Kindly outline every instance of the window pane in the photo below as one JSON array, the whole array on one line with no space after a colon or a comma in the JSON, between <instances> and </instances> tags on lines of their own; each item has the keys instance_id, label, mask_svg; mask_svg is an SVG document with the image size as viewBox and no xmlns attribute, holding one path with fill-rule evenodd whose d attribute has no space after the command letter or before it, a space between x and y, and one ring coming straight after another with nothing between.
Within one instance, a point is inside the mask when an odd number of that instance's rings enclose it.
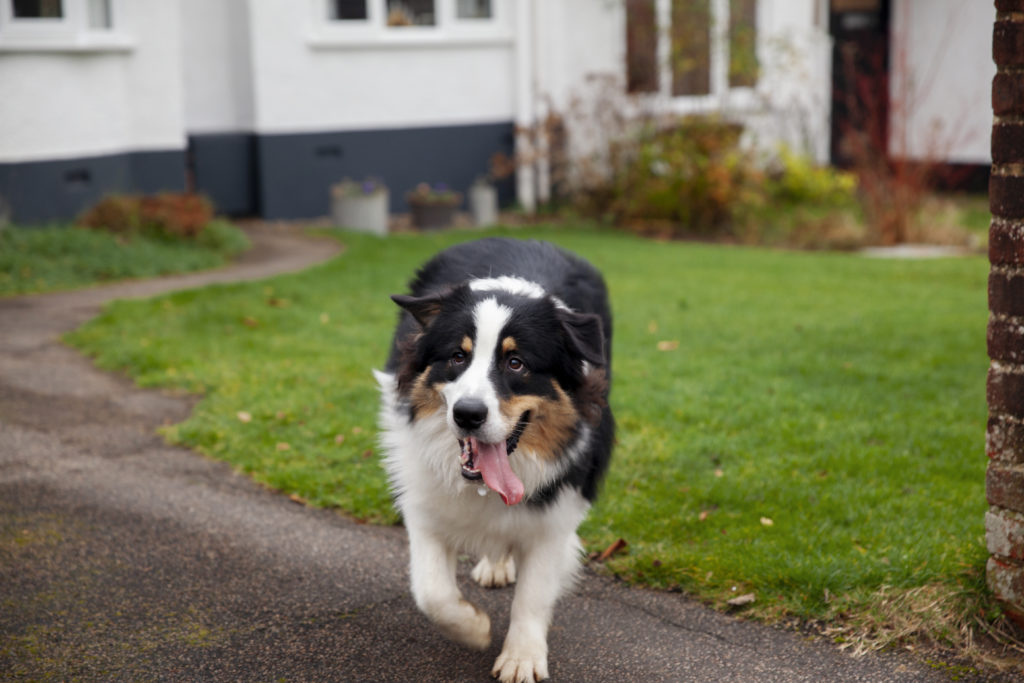
<instances>
[{"instance_id":1,"label":"window pane","mask_svg":"<svg viewBox=\"0 0 1024 683\"><path fill-rule=\"evenodd\" d=\"M488 19L492 17L491 0L458 0L457 9L457 18L462 19Z\"/></svg>"},{"instance_id":2,"label":"window pane","mask_svg":"<svg viewBox=\"0 0 1024 683\"><path fill-rule=\"evenodd\" d=\"M387 0L387 22L389 26L432 26L436 24L434 5L434 0Z\"/></svg>"},{"instance_id":3,"label":"window pane","mask_svg":"<svg viewBox=\"0 0 1024 683\"><path fill-rule=\"evenodd\" d=\"M705 95L710 93L710 42L711 20L709 0L672 0L671 50L671 63L673 78L672 94L677 96L684 95Z\"/></svg>"},{"instance_id":4,"label":"window pane","mask_svg":"<svg viewBox=\"0 0 1024 683\"><path fill-rule=\"evenodd\" d=\"M367 0L330 0L329 5L329 20L365 20L368 18L367 9Z\"/></svg>"},{"instance_id":5,"label":"window pane","mask_svg":"<svg viewBox=\"0 0 1024 683\"><path fill-rule=\"evenodd\" d=\"M655 0L627 0L626 6L627 14L626 34L627 52L627 92L656 92L658 87L657 38L657 26L655 8Z\"/></svg>"},{"instance_id":6,"label":"window pane","mask_svg":"<svg viewBox=\"0 0 1024 683\"><path fill-rule=\"evenodd\" d=\"M62 4L61 0L13 0L13 14L14 18L26 18L30 19L41 18L63 18Z\"/></svg>"},{"instance_id":7,"label":"window pane","mask_svg":"<svg viewBox=\"0 0 1024 683\"><path fill-rule=\"evenodd\" d=\"M108 29L112 27L110 0L89 0L88 5L88 26L92 29Z\"/></svg>"},{"instance_id":8,"label":"window pane","mask_svg":"<svg viewBox=\"0 0 1024 683\"><path fill-rule=\"evenodd\" d=\"M759 71L759 65L756 53L756 0L730 0L729 43L729 87L753 87L756 83Z\"/></svg>"}]
</instances>

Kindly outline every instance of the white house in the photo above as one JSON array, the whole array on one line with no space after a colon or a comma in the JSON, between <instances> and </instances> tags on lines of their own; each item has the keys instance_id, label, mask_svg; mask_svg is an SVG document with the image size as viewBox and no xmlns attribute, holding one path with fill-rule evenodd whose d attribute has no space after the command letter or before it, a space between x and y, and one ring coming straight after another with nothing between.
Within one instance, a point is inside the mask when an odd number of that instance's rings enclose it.
<instances>
[{"instance_id":1,"label":"white house","mask_svg":"<svg viewBox=\"0 0 1024 683\"><path fill-rule=\"evenodd\" d=\"M887 54L906 55L908 78L942 59L935 85L913 115L914 130L930 127L933 115L961 131L992 125L987 105L973 100L991 81L992 3L957 0L879 0L0 0L0 218L26 224L68 219L106 193L196 189L209 195L224 213L279 219L325 216L329 185L343 178L380 177L392 188L392 210L404 209L404 191L425 180L463 189L488 170L493 153L512 154L529 129L553 112L565 113L595 97L595 73L644 106L681 113L723 111L745 124L752 139L767 146L784 139L825 163L835 150L833 40L874 31ZM501 186L504 201L530 205L546 192L546 166L532 158ZM946 157L964 163L987 164L986 132L943 149ZM566 116L570 148L580 155L594 142ZM946 16L955 16L956 30L941 34ZM909 155L923 153L916 138L904 147ZM893 76L891 88L908 87Z\"/></svg>"}]
</instances>

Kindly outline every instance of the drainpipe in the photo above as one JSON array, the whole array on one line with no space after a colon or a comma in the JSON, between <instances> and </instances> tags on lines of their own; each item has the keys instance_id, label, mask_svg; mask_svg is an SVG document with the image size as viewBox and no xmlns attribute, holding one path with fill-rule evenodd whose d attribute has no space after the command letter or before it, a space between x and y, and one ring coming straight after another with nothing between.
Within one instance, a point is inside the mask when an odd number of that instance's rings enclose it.
<instances>
[{"instance_id":1,"label":"drainpipe","mask_svg":"<svg viewBox=\"0 0 1024 683\"><path fill-rule=\"evenodd\" d=\"M517 200L524 209L531 213L535 212L537 199L536 186L536 177L532 139L535 122L534 109L535 96L534 69L534 45L536 37L533 32L534 0L519 0L514 5L516 9L515 75L516 103L515 123L516 129L515 152L519 162L516 168L516 180Z\"/></svg>"}]
</instances>

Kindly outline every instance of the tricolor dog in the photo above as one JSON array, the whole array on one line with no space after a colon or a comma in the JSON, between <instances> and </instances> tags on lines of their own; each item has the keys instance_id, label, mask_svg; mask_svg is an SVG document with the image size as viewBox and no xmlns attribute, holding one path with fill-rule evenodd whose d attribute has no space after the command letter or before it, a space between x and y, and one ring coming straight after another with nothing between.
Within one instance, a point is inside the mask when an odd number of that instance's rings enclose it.
<instances>
[{"instance_id":1,"label":"tricolor dog","mask_svg":"<svg viewBox=\"0 0 1024 683\"><path fill-rule=\"evenodd\" d=\"M439 253L418 271L408 294L391 297L402 309L385 371L377 373L382 395L381 422L386 469L409 536L412 592L418 606L446 636L472 648L486 649L491 639L489 616L464 599L456 583L456 553L467 552L480 558L471 575L480 585L498 587L517 582L509 629L491 674L502 681L536 681L548 678L547 633L556 599L573 583L582 550L575 532L595 497L612 451L614 424L608 401L611 320L605 285L599 272L584 260L545 242L490 238L458 245Z\"/></svg>"}]
</instances>

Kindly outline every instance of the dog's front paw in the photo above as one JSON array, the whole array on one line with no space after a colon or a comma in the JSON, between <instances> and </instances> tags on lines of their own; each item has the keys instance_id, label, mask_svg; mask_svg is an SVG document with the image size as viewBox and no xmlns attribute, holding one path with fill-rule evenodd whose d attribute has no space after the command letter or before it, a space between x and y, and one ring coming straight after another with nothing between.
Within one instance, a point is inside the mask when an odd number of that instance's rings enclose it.
<instances>
[{"instance_id":1,"label":"dog's front paw","mask_svg":"<svg viewBox=\"0 0 1024 683\"><path fill-rule=\"evenodd\" d=\"M502 652L497 659L492 669L492 677L496 678L503 683L532 683L548 679L547 656L543 649L535 650L522 650L506 645Z\"/></svg>"},{"instance_id":2,"label":"dog's front paw","mask_svg":"<svg viewBox=\"0 0 1024 683\"><path fill-rule=\"evenodd\" d=\"M485 650L490 646L490 620L487 614L464 599L459 601L441 612L430 615L439 628L446 637L472 649Z\"/></svg>"},{"instance_id":3,"label":"dog's front paw","mask_svg":"<svg viewBox=\"0 0 1024 683\"><path fill-rule=\"evenodd\" d=\"M516 579L515 561L512 557L506 555L495 563L491 563L487 557L483 557L471 572L471 578L483 587L501 588L514 583Z\"/></svg>"}]
</instances>

